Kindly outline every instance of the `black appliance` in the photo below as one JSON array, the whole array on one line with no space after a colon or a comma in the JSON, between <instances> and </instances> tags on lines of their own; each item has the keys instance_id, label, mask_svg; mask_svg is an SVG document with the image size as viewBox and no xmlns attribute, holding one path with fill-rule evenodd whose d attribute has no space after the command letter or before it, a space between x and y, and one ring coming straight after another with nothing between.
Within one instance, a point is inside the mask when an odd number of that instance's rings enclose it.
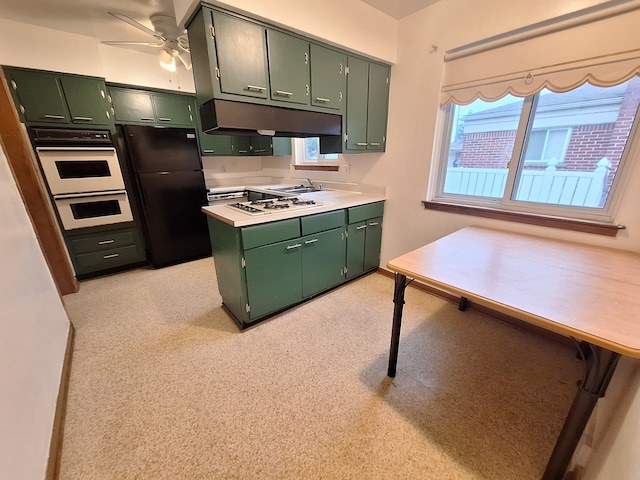
<instances>
[{"instance_id":1,"label":"black appliance","mask_svg":"<svg viewBox=\"0 0 640 480\"><path fill-rule=\"evenodd\" d=\"M195 130L187 128L172 128L127 125L117 128L124 138L129 164L135 180L136 193L142 213L148 258L155 268L211 255L211 250L206 217L200 208L207 205L207 193Z\"/></svg>"}]
</instances>

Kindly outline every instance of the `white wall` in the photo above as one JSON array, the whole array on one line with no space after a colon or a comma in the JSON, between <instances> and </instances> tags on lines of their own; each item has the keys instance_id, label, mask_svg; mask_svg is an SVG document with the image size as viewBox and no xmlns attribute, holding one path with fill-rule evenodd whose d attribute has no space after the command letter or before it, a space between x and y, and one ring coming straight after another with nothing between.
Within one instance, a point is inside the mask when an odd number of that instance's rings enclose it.
<instances>
[{"instance_id":1,"label":"white wall","mask_svg":"<svg viewBox=\"0 0 640 480\"><path fill-rule=\"evenodd\" d=\"M64 356L70 325L9 168L4 151L0 149L0 262L2 266L0 277L0 401L0 479L41 480L45 475Z\"/></svg>"},{"instance_id":2,"label":"white wall","mask_svg":"<svg viewBox=\"0 0 640 480\"><path fill-rule=\"evenodd\" d=\"M8 20L0 18L0 64L102 77L111 82L121 83L188 92L195 92L192 73L179 66L176 73L170 73L160 67L155 50L151 48L149 55L133 50L100 44L95 38L67 33Z\"/></svg>"},{"instance_id":3,"label":"white wall","mask_svg":"<svg viewBox=\"0 0 640 480\"><path fill-rule=\"evenodd\" d=\"M279 25L317 39L392 63L396 61L396 51L398 22L390 17L359 0L306 0L302 2L295 0L266 1L262 0L209 0L205 2L241 13L249 13L252 17L264 20L271 24ZM199 0L174 0L174 7L178 23L185 23L199 4Z\"/></svg>"}]
</instances>

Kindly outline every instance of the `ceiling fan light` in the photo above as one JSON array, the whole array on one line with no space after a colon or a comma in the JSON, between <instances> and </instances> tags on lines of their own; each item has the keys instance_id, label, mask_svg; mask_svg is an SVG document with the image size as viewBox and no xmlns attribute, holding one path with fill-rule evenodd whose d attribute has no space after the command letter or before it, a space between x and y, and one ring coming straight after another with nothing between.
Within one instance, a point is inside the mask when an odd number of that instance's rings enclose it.
<instances>
[{"instance_id":1,"label":"ceiling fan light","mask_svg":"<svg viewBox=\"0 0 640 480\"><path fill-rule=\"evenodd\" d=\"M176 61L174 57L171 52L167 49L162 49L158 51L158 56L161 67L171 72L176 72Z\"/></svg>"}]
</instances>

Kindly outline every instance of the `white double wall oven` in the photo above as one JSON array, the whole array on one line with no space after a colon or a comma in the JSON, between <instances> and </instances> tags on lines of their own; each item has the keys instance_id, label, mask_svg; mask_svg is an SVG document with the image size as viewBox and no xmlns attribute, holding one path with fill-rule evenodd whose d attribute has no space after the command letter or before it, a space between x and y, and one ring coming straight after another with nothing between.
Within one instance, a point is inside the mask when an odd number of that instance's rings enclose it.
<instances>
[{"instance_id":1,"label":"white double wall oven","mask_svg":"<svg viewBox=\"0 0 640 480\"><path fill-rule=\"evenodd\" d=\"M42 170L63 228L67 231L134 221L117 153L108 131L49 129L33 129L33 136Z\"/></svg>"}]
</instances>

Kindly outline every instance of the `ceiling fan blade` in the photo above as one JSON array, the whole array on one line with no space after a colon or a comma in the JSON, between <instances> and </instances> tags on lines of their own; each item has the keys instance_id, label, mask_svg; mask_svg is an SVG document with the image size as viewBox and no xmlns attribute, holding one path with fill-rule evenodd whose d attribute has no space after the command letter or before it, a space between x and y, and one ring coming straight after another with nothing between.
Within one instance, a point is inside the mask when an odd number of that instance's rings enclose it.
<instances>
[{"instance_id":1,"label":"ceiling fan blade","mask_svg":"<svg viewBox=\"0 0 640 480\"><path fill-rule=\"evenodd\" d=\"M192 66L190 62L184 59L182 55L176 51L175 50L175 55L181 62L185 67L187 70L191 70Z\"/></svg>"},{"instance_id":2,"label":"ceiling fan blade","mask_svg":"<svg viewBox=\"0 0 640 480\"><path fill-rule=\"evenodd\" d=\"M112 16L138 29L159 39L165 42L165 38L154 31L125 15L117 13L111 12L107 12Z\"/></svg>"},{"instance_id":3,"label":"ceiling fan blade","mask_svg":"<svg viewBox=\"0 0 640 480\"><path fill-rule=\"evenodd\" d=\"M158 48L164 46L164 43L139 42L135 41L102 41L101 43L109 45L136 45L143 46L156 47Z\"/></svg>"}]
</instances>

